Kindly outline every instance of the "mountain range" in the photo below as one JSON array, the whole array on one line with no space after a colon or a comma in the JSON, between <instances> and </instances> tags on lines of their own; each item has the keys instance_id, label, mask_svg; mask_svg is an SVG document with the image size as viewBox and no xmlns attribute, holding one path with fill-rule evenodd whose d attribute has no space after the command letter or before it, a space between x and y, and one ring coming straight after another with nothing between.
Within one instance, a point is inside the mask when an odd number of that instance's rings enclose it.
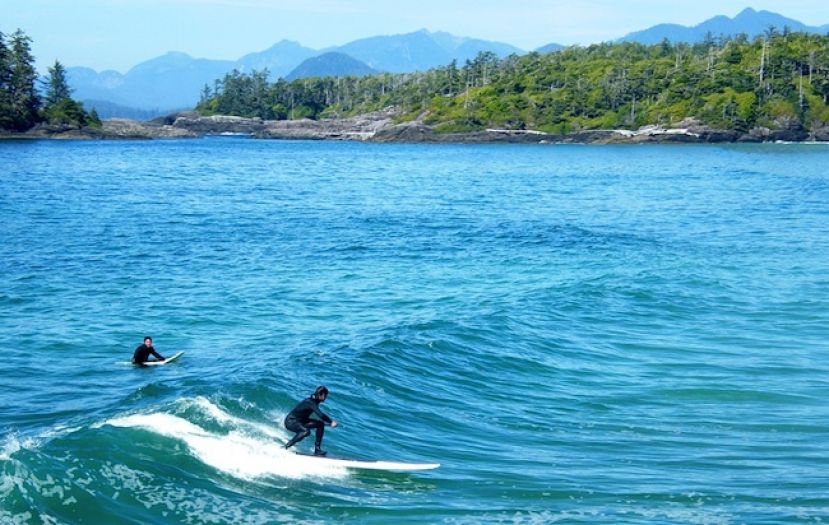
<instances>
[{"instance_id":1,"label":"mountain range","mask_svg":"<svg viewBox=\"0 0 829 525\"><path fill-rule=\"evenodd\" d=\"M123 75L115 71L96 72L90 68L76 67L67 68L68 79L74 96L90 108L98 101L110 102L105 108L96 108L102 118L127 117L130 108L149 110L159 115L182 109L193 108L205 84L212 87L215 81L234 69L247 73L268 68L271 80L281 77L288 79L333 75L366 75L381 72L404 73L446 65L456 59L460 64L484 51L491 51L500 57L524 53L522 49L503 43L456 36L447 33L422 30L413 33L360 39L341 46L318 50L305 47L294 41L283 40L266 50L246 55L235 61L196 59L184 53L172 52L139 64Z\"/></svg>"},{"instance_id":2,"label":"mountain range","mask_svg":"<svg viewBox=\"0 0 829 525\"><path fill-rule=\"evenodd\" d=\"M715 37L745 34L751 39L762 34L771 27L781 30L787 27L792 31L801 32L826 34L829 30L829 25L817 26L808 26L796 20L768 11L757 11L751 8L746 8L733 18L725 16L716 16L692 27L683 26L675 24L660 24L645 30L630 33L618 41L638 42L648 45L656 44L666 39L673 42L701 42L709 35Z\"/></svg>"},{"instance_id":3,"label":"mountain range","mask_svg":"<svg viewBox=\"0 0 829 525\"><path fill-rule=\"evenodd\" d=\"M97 72L89 68L73 67L67 69L68 79L76 97L88 107L95 107L102 118L145 116L149 114L155 116L194 106L203 87L207 85L212 87L215 81L234 69L247 73L268 68L271 80L282 77L290 80L315 76L360 76L381 72L402 73L444 66L455 60L460 64L486 50L502 57L526 52L516 47L505 43L455 36L448 33L421 30L412 33L364 38L340 46L317 50L303 46L298 42L283 40L263 51L248 54L235 61L198 59L183 53L171 52L137 65L124 74L113 71ZM626 35L617 41L637 42L650 45L666 40L674 42L700 42L708 36L734 36L742 33L751 38L762 34L770 27L826 34L829 30L829 25L813 27L775 13L747 8L733 18L717 16L692 27L670 24L662 24ZM540 53L554 52L563 48L560 44L551 43L534 50Z\"/></svg>"}]
</instances>

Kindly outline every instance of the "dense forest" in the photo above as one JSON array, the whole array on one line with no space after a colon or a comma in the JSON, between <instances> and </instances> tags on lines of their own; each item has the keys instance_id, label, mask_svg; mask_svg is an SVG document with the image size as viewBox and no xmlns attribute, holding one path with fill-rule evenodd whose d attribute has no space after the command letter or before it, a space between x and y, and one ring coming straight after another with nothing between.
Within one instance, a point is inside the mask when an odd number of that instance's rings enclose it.
<instances>
[{"instance_id":1,"label":"dense forest","mask_svg":"<svg viewBox=\"0 0 829 525\"><path fill-rule=\"evenodd\" d=\"M667 41L652 47L634 43L602 44L571 48L547 54L533 53L501 59L487 52L462 65L455 63L429 71L407 74L381 74L368 77L322 78L269 82L267 70L245 74L235 71L203 89L197 109L204 115L219 114L270 119L319 119L348 116L394 106L401 121L421 119L439 131L470 131L488 128L533 129L560 134L589 129L636 129L645 125L674 125L689 117L713 128L746 131L757 126L775 129L797 127L811 129L829 124L829 37L769 28L764 35L750 41L745 35L718 39L711 37L698 44L673 44Z\"/></svg>"},{"instance_id":2,"label":"dense forest","mask_svg":"<svg viewBox=\"0 0 829 525\"><path fill-rule=\"evenodd\" d=\"M35 60L31 51L31 39L19 29L8 38L0 31L0 130L25 131L40 123L46 123L81 127L85 126L100 127L101 123L94 109L87 114L81 104L71 98L71 91L68 85L65 68L57 61L49 70L49 77L44 81L39 80L34 64Z\"/></svg>"}]
</instances>

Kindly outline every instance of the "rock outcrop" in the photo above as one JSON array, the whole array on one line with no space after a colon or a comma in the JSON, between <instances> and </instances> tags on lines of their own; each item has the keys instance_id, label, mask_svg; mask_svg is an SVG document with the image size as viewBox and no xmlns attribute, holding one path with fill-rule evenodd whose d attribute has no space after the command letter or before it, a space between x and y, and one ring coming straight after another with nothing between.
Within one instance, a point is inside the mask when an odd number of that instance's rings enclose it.
<instances>
[{"instance_id":1,"label":"rock outcrop","mask_svg":"<svg viewBox=\"0 0 829 525\"><path fill-rule=\"evenodd\" d=\"M645 126L636 130L613 129L609 130L584 130L564 135L524 129L488 129L479 131L444 133L427 124L420 118L410 122L397 123L393 120L397 115L393 107L382 111L338 119L267 120L229 116L202 116L194 112L179 113L142 123L129 120L107 120L101 128L75 128L67 126L40 125L24 133L12 133L0 134L0 138L107 139L193 138L208 135L243 135L262 139L339 140L405 143L586 143L609 144L766 142L829 141L829 125L807 130L795 122L773 122L774 128L756 127L743 134L734 130L713 129L690 117L670 127L655 125Z\"/></svg>"},{"instance_id":2,"label":"rock outcrop","mask_svg":"<svg viewBox=\"0 0 829 525\"><path fill-rule=\"evenodd\" d=\"M180 114L172 121L172 126L200 134L230 135L235 134L245 134L258 138L320 140L369 140L380 130L390 125L394 115L392 111L383 111L348 118L312 120L308 119L292 120L263 120L259 118L249 118L226 116L201 116L192 113Z\"/></svg>"},{"instance_id":3,"label":"rock outcrop","mask_svg":"<svg viewBox=\"0 0 829 525\"><path fill-rule=\"evenodd\" d=\"M43 139L76 140L127 139L189 138L194 138L201 135L174 126L143 123L130 120L119 119L104 121L101 127L81 127L65 125L45 124L40 124L25 132L0 132L0 138L19 139Z\"/></svg>"},{"instance_id":4,"label":"rock outcrop","mask_svg":"<svg viewBox=\"0 0 829 525\"><path fill-rule=\"evenodd\" d=\"M378 132L392 124L392 114L385 112L378 112L342 119L326 119L315 121L306 119L290 121L267 121L264 130L253 135L258 138L285 139L338 140L352 140L363 141L373 139Z\"/></svg>"},{"instance_id":5,"label":"rock outcrop","mask_svg":"<svg viewBox=\"0 0 829 525\"><path fill-rule=\"evenodd\" d=\"M267 122L259 118L248 118L233 116L216 115L212 116L202 116L197 113L188 112L168 117L162 120L175 128L185 130L200 135L212 134L216 135L227 134L239 134L250 135L262 132L265 128Z\"/></svg>"},{"instance_id":6,"label":"rock outcrop","mask_svg":"<svg viewBox=\"0 0 829 525\"><path fill-rule=\"evenodd\" d=\"M105 138L147 139L160 138L194 138L200 135L191 131L170 125L160 125L144 124L129 120L110 120L104 121L102 130Z\"/></svg>"}]
</instances>

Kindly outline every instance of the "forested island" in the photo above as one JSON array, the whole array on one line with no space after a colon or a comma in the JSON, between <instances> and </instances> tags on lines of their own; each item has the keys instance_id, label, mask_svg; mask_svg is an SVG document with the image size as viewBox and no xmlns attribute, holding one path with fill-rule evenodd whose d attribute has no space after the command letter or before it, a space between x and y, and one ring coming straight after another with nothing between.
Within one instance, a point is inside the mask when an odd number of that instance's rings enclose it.
<instances>
[{"instance_id":1,"label":"forested island","mask_svg":"<svg viewBox=\"0 0 829 525\"><path fill-rule=\"evenodd\" d=\"M589 136L589 132L615 130L620 137L636 135L643 128L649 136L660 135L659 130L685 130L672 136L703 137L714 141L748 139L829 140L829 37L769 28L764 35L750 41L744 34L733 38L709 38L698 44L674 44L667 41L651 46L633 43L605 43L544 54L533 53L501 59L490 53L481 53L475 60L411 74L380 74L366 77L322 78L269 82L267 70L246 74L235 71L203 90L197 110L201 116L220 115L279 121L346 119L385 111L400 130L426 129L431 138L439 141L441 135L465 136L538 134L556 137ZM401 131L390 136L403 140L416 139L416 133Z\"/></svg>"},{"instance_id":2,"label":"forested island","mask_svg":"<svg viewBox=\"0 0 829 525\"><path fill-rule=\"evenodd\" d=\"M50 68L48 78L40 85L31 50L31 40L21 29L7 37L0 31L0 132L12 133L29 131L39 125L45 125L44 130L53 131L84 128L100 129L102 124L94 109L87 112L80 103L71 98L71 91L68 85L64 66L58 61Z\"/></svg>"},{"instance_id":3,"label":"forested island","mask_svg":"<svg viewBox=\"0 0 829 525\"><path fill-rule=\"evenodd\" d=\"M43 138L76 139L182 137L198 136L191 132L160 124L151 126L124 120L102 122L94 108L88 111L77 101L72 98L65 67L57 60L48 70L48 77L40 79L35 66L35 59L31 51L32 39L19 29L9 36L0 33L0 139L36 139Z\"/></svg>"},{"instance_id":4,"label":"forested island","mask_svg":"<svg viewBox=\"0 0 829 525\"><path fill-rule=\"evenodd\" d=\"M269 81L269 71L232 72L203 89L195 110L144 123L122 120L102 121L72 98L64 67L57 60L44 81L37 78L29 38L20 30L7 37L0 33L0 138L133 138L192 137L223 133L242 133L261 138L366 140L397 142L638 142L829 141L829 36L769 29L760 37L708 38L697 44L663 42L652 46L634 43L608 43L502 58L485 51L474 59L414 73Z\"/></svg>"}]
</instances>

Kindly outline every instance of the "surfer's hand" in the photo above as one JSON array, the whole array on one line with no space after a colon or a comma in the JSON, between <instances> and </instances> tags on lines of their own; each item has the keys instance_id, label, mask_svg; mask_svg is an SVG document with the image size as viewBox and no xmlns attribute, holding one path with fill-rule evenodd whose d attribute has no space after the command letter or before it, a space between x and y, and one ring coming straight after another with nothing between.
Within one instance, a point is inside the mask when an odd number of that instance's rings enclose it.
<instances>
[{"instance_id":1,"label":"surfer's hand","mask_svg":"<svg viewBox=\"0 0 829 525\"><path fill-rule=\"evenodd\" d=\"M336 421L332 421L330 426L333 428L337 426L337 422Z\"/></svg>"}]
</instances>

